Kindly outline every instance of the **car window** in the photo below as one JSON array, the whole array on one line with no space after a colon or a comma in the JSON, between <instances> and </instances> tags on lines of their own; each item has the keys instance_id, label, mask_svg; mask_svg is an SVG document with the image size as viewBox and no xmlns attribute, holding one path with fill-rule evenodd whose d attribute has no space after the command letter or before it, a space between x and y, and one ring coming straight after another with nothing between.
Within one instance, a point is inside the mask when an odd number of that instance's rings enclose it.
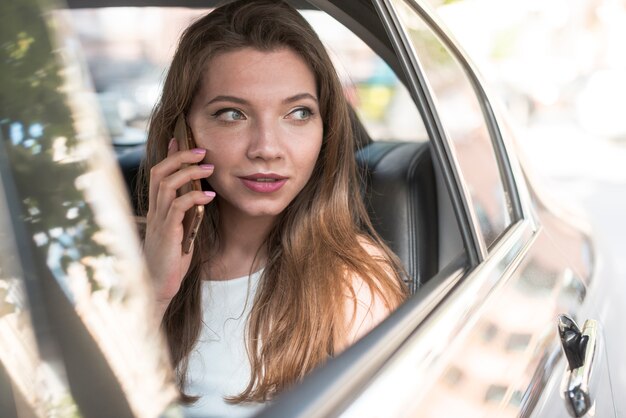
<instances>
[{"instance_id":1,"label":"car window","mask_svg":"<svg viewBox=\"0 0 626 418\"><path fill-rule=\"evenodd\" d=\"M129 214L128 202L110 145L106 142L93 98L87 84L87 75L81 65L78 45L61 16L48 13L43 2L26 0L19 2L3 2L1 8L0 59L3 63L0 79L0 201L0 304L0 358L8 374L17 373L15 392L38 413L41 407L51 409L37 416L72 416L74 399L82 409L87 398L110 403L113 416L119 411L107 395L115 391L135 411L143 411L136 416L155 416L177 397L169 367L169 359L154 315L150 281ZM73 399L63 389L63 377L69 381ZM29 337L29 320L35 325L35 339ZM39 365L38 354L47 361ZM42 322L49 323L50 329L42 328ZM50 383L51 389L36 387Z\"/></svg>"},{"instance_id":2,"label":"car window","mask_svg":"<svg viewBox=\"0 0 626 418\"><path fill-rule=\"evenodd\" d=\"M329 52L344 86L346 96L372 140L423 141L427 139L427 134L421 117L407 89L387 63L354 33L329 15L321 11L308 10L301 12L316 31Z\"/></svg>"},{"instance_id":3,"label":"car window","mask_svg":"<svg viewBox=\"0 0 626 418\"><path fill-rule=\"evenodd\" d=\"M501 174L501 168L493 144L495 139L491 136L479 99L473 84L459 60L421 18L402 0L394 0L401 23L408 35L429 84L442 125L452 147L451 151L456 159L461 176L469 193L471 204L486 246L490 247L512 222L512 209L509 196Z\"/></svg>"}]
</instances>

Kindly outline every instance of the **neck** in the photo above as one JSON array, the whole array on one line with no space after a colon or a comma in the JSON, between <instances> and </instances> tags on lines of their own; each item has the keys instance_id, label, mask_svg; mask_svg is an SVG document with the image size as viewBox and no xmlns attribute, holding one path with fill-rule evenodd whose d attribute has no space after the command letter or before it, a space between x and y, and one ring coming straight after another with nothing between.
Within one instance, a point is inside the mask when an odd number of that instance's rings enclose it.
<instances>
[{"instance_id":1,"label":"neck","mask_svg":"<svg viewBox=\"0 0 626 418\"><path fill-rule=\"evenodd\" d=\"M229 210L220 210L220 247L210 267L210 277L214 280L225 280L244 276L253 272L264 266L267 258L267 253L264 244L267 237L276 220L276 216L251 217Z\"/></svg>"}]
</instances>

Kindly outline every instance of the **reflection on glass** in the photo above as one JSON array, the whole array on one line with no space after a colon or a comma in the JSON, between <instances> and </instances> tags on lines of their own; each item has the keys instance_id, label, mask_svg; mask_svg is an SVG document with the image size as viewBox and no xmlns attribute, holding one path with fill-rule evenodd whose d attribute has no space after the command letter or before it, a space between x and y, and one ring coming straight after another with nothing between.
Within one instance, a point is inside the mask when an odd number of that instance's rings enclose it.
<instances>
[{"instance_id":1,"label":"reflection on glass","mask_svg":"<svg viewBox=\"0 0 626 418\"><path fill-rule=\"evenodd\" d=\"M423 141L427 139L427 134L421 117L408 91L388 65L364 42L350 30L324 12L318 11L304 11L303 15L316 31L329 52L342 81L346 96L363 123L368 133L373 140Z\"/></svg>"},{"instance_id":2,"label":"reflection on glass","mask_svg":"<svg viewBox=\"0 0 626 418\"><path fill-rule=\"evenodd\" d=\"M22 208L21 218L37 249L36 256L44 260L50 274L64 293L104 356L124 391L136 416L157 416L176 396L164 343L152 311L152 295L126 199L126 192L101 127L99 113L95 110L93 97L83 88L87 84L75 42L69 33L62 32L68 25L41 12L39 1L26 0L19 3L3 2L0 8L3 23L0 27L0 60L3 64L0 80L0 129ZM3 310L18 309L4 298Z\"/></svg>"},{"instance_id":3,"label":"reflection on glass","mask_svg":"<svg viewBox=\"0 0 626 418\"><path fill-rule=\"evenodd\" d=\"M540 235L527 257L504 285L480 302L475 322L460 318L454 318L463 327L450 339L438 339L435 330L445 324L438 323L432 324L432 333L422 335L413 346L400 351L397 362L381 372L383 384L373 383L343 416L360 418L380 416L397 404L402 405L402 411L393 411L393 416L428 418L451 417L511 417L524 416L532 410L549 377L555 373L559 376L562 370L554 370L556 356L560 355L560 345L555 329L555 319L558 313L574 311L582 300L570 289L584 286L580 278L576 276L554 257L552 242L544 235ZM390 405L375 406L380 398L391 399ZM419 349L424 351L423 355L409 356ZM443 306L440 310L444 311L450 306Z\"/></svg>"},{"instance_id":4,"label":"reflection on glass","mask_svg":"<svg viewBox=\"0 0 626 418\"><path fill-rule=\"evenodd\" d=\"M447 409L452 415L475 416L514 417L519 415L520 408L529 400L529 391L534 390L535 380L544 376L536 372L543 369L547 357L554 348L549 345L554 339L554 320L557 312L569 310L577 301L572 297L567 297L567 279L553 280L563 266L542 255L549 253L546 240L537 240L535 249L506 286L493 298L484 304L481 319L468 333L467 337L448 354L451 359L443 378L433 384L432 393L437 395L437 401L427 408L423 416L434 417L452 402L463 409ZM467 385L450 387L444 377L451 371L462 372L466 377Z\"/></svg>"},{"instance_id":5,"label":"reflection on glass","mask_svg":"<svg viewBox=\"0 0 626 418\"><path fill-rule=\"evenodd\" d=\"M395 1L400 18L405 27L430 85L441 121L453 147L454 153L469 193L476 217L479 223L486 246L490 246L511 222L511 207L507 197L489 133L481 107L471 82L460 64L443 43L413 11L404 1Z\"/></svg>"},{"instance_id":6,"label":"reflection on glass","mask_svg":"<svg viewBox=\"0 0 626 418\"><path fill-rule=\"evenodd\" d=\"M31 314L24 286L24 280L15 244L3 187L0 181L0 367L4 368L9 379L15 399L22 399L16 404L18 416L57 417L81 417L68 387L63 368L58 359L50 355L45 359L41 358L35 339Z\"/></svg>"}]
</instances>

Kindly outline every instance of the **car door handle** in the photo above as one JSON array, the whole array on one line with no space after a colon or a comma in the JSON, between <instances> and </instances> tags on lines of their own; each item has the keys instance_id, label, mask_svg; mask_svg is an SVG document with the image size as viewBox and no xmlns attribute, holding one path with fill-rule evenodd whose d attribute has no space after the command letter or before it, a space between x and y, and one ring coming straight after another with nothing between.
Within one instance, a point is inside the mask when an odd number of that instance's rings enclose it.
<instances>
[{"instance_id":1,"label":"car door handle","mask_svg":"<svg viewBox=\"0 0 626 418\"><path fill-rule=\"evenodd\" d=\"M568 367L564 376L561 389L569 414L573 417L582 417L593 409L595 405L595 398L598 382L597 373L593 373L594 364L601 363L599 357L602 352L600 347L599 328L597 321L593 320L586 320L581 330L573 319L567 315L558 315L558 331L562 348L567 359Z\"/></svg>"}]
</instances>

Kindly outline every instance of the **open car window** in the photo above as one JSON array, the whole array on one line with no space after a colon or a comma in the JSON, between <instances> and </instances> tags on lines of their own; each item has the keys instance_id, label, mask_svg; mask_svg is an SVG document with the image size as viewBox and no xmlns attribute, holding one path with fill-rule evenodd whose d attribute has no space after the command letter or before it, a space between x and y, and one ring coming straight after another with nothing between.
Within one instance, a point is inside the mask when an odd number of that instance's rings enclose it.
<instances>
[{"instance_id":1,"label":"open car window","mask_svg":"<svg viewBox=\"0 0 626 418\"><path fill-rule=\"evenodd\" d=\"M397 73L402 66L393 52L384 59L351 29L322 10L301 10L303 15L315 29L329 52L344 87L344 92L356 115L358 143L380 142L358 154L362 165L368 164L370 172L393 171L397 165L409 173L411 161L398 162L401 156L420 160L414 167L411 180L397 171L392 181L407 184L418 202L407 205L408 194L398 201L382 201L376 209L376 197L390 185L376 183L376 178L364 177L364 188L374 185L382 190L370 194L374 201L370 207L374 224L380 226L379 231L404 262L410 274L420 276L412 287L412 292L463 251L456 218L437 163L433 159L432 150L422 116L413 98ZM148 118L162 87L162 82L182 31L194 20L211 9L161 8L113 8L64 10L58 11L74 28L82 45L84 54L112 141L119 155L125 154L128 145L137 145L145 141ZM387 226L382 218L406 218L405 208L418 211L410 229L420 235L422 254L411 256L413 238L403 222ZM424 261L435 266L419 272ZM131 174L125 173L127 180L135 175L130 168ZM422 148L407 143L424 144ZM386 209L395 206L395 212ZM388 155L392 149L396 156Z\"/></svg>"}]
</instances>

